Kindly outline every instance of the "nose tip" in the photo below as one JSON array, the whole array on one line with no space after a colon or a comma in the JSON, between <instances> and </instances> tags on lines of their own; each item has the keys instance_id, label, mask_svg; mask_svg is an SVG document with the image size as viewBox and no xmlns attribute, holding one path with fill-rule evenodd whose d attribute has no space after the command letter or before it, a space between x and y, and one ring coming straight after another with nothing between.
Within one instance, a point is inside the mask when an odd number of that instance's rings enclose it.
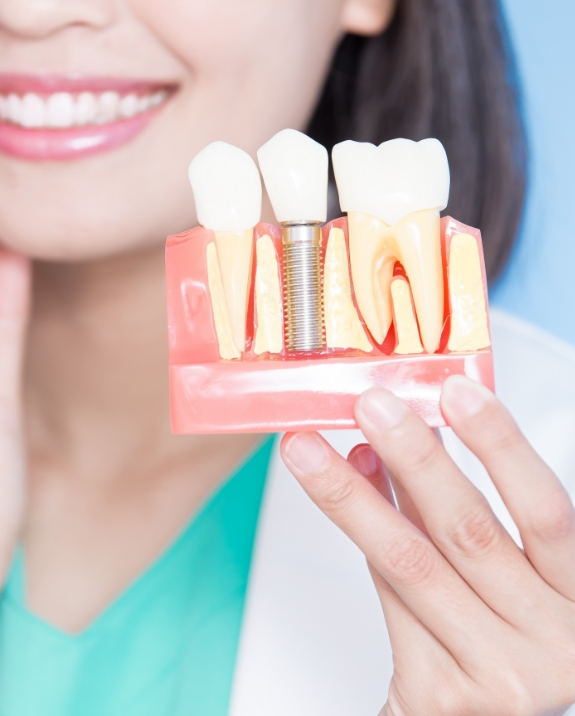
<instances>
[{"instance_id":1,"label":"nose tip","mask_svg":"<svg viewBox=\"0 0 575 716\"><path fill-rule=\"evenodd\" d=\"M98 28L104 27L111 23L114 12L112 0L0 0L0 29L13 35L29 39L40 39L51 35L67 27L75 25L83 25Z\"/></svg>"}]
</instances>

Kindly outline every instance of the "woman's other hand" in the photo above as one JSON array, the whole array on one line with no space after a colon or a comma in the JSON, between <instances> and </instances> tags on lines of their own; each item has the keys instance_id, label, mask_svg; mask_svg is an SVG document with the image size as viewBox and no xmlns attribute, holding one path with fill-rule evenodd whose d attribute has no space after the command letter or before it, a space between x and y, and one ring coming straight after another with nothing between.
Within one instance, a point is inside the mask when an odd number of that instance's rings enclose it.
<instances>
[{"instance_id":1,"label":"woman's other hand","mask_svg":"<svg viewBox=\"0 0 575 716\"><path fill-rule=\"evenodd\" d=\"M25 486L25 456L22 419L21 390L21 379L25 334L28 312L30 285L30 268L28 259L0 248L0 590L4 583L18 535L23 513Z\"/></svg>"},{"instance_id":2,"label":"woman's other hand","mask_svg":"<svg viewBox=\"0 0 575 716\"><path fill-rule=\"evenodd\" d=\"M505 408L486 388L460 376L447 380L442 395L442 409L450 427L484 464L520 531L524 552L519 548L497 520L485 498L458 469L430 428L404 403L383 389L371 389L357 401L356 419L371 445L357 446L345 461L316 433L287 434L282 443L283 459L314 502L364 551L385 614L394 656L394 675L382 716L536 716L563 714L575 700L575 513L571 500L557 478L532 449ZM396 510L388 474L398 503Z\"/></svg>"}]
</instances>

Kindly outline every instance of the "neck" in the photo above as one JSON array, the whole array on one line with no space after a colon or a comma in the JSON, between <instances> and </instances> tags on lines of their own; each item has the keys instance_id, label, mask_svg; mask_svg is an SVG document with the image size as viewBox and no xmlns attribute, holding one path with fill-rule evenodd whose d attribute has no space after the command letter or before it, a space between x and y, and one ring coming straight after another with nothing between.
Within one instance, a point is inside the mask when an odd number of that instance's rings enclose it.
<instances>
[{"instance_id":1,"label":"neck","mask_svg":"<svg viewBox=\"0 0 575 716\"><path fill-rule=\"evenodd\" d=\"M233 453L247 450L256 439L245 436L171 436L169 421L168 370L163 247L153 247L139 252L83 263L38 263L35 267L34 298L29 338L26 379L26 402L31 455L66 463L77 474L112 478L119 474L137 476L159 470L168 463L183 460L191 467L196 459L204 460L216 445L227 444Z\"/></svg>"}]
</instances>

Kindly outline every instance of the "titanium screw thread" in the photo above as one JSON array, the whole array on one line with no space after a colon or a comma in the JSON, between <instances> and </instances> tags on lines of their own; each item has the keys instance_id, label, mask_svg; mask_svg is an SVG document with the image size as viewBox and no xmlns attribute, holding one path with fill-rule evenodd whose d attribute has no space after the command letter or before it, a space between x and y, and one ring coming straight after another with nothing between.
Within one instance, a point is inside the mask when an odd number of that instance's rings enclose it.
<instances>
[{"instance_id":1,"label":"titanium screw thread","mask_svg":"<svg viewBox=\"0 0 575 716\"><path fill-rule=\"evenodd\" d=\"M320 224L299 223L297 224L284 224L282 234L284 279L285 333L286 345L289 352L303 352L323 349L325 344L323 297L323 284L321 268L321 251L322 237Z\"/></svg>"}]
</instances>

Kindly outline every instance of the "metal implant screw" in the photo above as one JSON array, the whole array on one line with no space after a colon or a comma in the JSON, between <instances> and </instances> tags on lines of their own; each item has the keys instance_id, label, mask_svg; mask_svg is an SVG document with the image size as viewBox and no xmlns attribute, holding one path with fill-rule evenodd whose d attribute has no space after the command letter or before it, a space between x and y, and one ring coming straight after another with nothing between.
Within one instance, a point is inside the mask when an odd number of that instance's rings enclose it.
<instances>
[{"instance_id":1,"label":"metal implant screw","mask_svg":"<svg viewBox=\"0 0 575 716\"><path fill-rule=\"evenodd\" d=\"M285 333L286 345L289 352L303 352L323 349L325 345L323 298L323 285L321 267L321 255L322 235L320 223L298 222L284 223L282 231L285 317Z\"/></svg>"}]
</instances>

